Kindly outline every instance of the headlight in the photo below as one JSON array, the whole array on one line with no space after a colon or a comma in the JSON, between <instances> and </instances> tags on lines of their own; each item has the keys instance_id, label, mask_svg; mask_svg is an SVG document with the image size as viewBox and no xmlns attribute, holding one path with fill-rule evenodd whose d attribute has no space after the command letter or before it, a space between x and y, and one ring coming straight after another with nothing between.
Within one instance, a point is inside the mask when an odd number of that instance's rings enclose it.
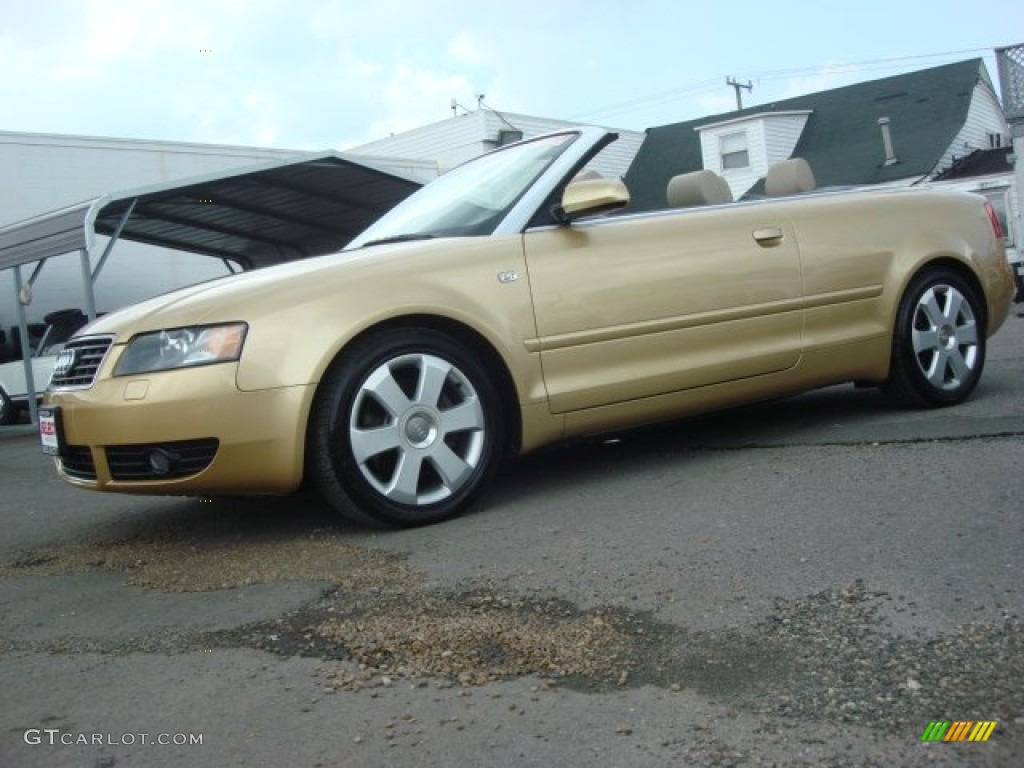
<instances>
[{"instance_id":1,"label":"headlight","mask_svg":"<svg viewBox=\"0 0 1024 768\"><path fill-rule=\"evenodd\" d=\"M131 339L115 368L114 375L121 376L238 360L240 356L247 329L246 323L233 323L224 325L191 327L171 329L139 335Z\"/></svg>"}]
</instances>

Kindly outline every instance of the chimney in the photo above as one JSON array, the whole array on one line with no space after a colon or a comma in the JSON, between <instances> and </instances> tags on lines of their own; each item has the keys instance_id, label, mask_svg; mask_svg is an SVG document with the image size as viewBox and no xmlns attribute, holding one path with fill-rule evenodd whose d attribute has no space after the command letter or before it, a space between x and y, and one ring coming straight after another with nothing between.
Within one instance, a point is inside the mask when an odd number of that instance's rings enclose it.
<instances>
[{"instance_id":1,"label":"chimney","mask_svg":"<svg viewBox=\"0 0 1024 768\"><path fill-rule=\"evenodd\" d=\"M880 117L877 121L881 131L885 155L884 165L889 166L899 161L894 152L890 126L890 119L887 117Z\"/></svg>"}]
</instances>

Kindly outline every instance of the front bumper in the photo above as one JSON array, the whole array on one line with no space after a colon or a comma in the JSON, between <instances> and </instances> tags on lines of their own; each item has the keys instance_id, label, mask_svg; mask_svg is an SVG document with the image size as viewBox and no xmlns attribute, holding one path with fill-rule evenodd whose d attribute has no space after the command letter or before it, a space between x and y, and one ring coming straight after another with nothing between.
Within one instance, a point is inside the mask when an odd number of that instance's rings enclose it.
<instances>
[{"instance_id":1,"label":"front bumper","mask_svg":"<svg viewBox=\"0 0 1024 768\"><path fill-rule=\"evenodd\" d=\"M56 390L48 393L45 404L59 406L63 440L58 470L62 478L77 486L96 490L143 494L201 495L206 494L282 494L296 489L302 481L305 429L314 387L307 385L246 392L236 388L237 363L228 363L126 377L98 379L89 389ZM147 457L160 450L173 466L163 475L153 470Z\"/></svg>"}]
</instances>

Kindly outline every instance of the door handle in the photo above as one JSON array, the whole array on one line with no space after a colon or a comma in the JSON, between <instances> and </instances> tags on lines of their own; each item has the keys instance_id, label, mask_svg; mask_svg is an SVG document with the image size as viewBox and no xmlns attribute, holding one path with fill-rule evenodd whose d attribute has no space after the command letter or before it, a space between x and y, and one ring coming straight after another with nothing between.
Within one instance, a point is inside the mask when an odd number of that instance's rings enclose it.
<instances>
[{"instance_id":1,"label":"door handle","mask_svg":"<svg viewBox=\"0 0 1024 768\"><path fill-rule=\"evenodd\" d=\"M753 232L753 238L761 245L765 247L773 247L779 245L783 239L784 234L781 228L775 227L756 228Z\"/></svg>"}]
</instances>

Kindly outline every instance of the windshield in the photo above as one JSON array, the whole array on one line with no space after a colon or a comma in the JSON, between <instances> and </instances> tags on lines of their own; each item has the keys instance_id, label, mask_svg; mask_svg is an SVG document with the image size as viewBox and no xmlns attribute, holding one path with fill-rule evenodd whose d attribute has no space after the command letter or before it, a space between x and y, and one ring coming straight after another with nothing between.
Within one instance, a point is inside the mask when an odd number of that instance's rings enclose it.
<instances>
[{"instance_id":1,"label":"windshield","mask_svg":"<svg viewBox=\"0 0 1024 768\"><path fill-rule=\"evenodd\" d=\"M545 137L492 152L458 167L425 186L379 220L348 245L348 249L384 242L437 237L487 235L492 233L523 194L560 153L576 138L575 132Z\"/></svg>"}]
</instances>

